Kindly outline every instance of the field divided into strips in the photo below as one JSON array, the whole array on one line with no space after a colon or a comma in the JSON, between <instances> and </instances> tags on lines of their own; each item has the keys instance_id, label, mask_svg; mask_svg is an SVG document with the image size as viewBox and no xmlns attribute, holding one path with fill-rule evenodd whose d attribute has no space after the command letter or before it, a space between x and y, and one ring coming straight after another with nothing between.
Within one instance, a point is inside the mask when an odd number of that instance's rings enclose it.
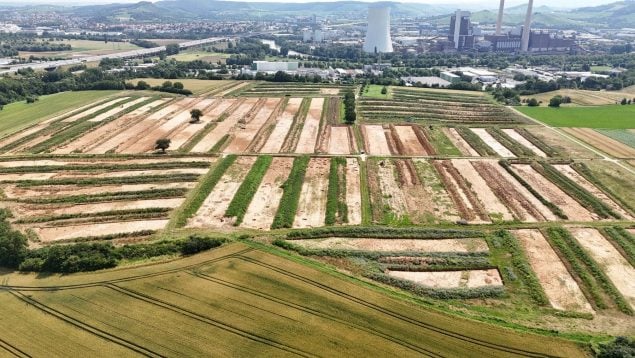
<instances>
[{"instance_id":1,"label":"field divided into strips","mask_svg":"<svg viewBox=\"0 0 635 358\"><path fill-rule=\"evenodd\" d=\"M200 175L206 173L215 159L210 157L182 158L157 157L142 159L81 159L71 158L67 159L22 161L1 161L3 168L0 177L0 188L5 195L3 205L9 208L14 216L11 220L16 228L34 233L41 244L145 236L164 228L173 209L181 205L188 191L194 186Z\"/></svg>"},{"instance_id":2,"label":"field divided into strips","mask_svg":"<svg viewBox=\"0 0 635 358\"><path fill-rule=\"evenodd\" d=\"M324 98L312 98L308 110L306 117L303 123L302 127L295 150L295 153L304 154L311 154L316 152L316 147L318 142L318 138L323 107L324 107Z\"/></svg>"},{"instance_id":3,"label":"field divided into strips","mask_svg":"<svg viewBox=\"0 0 635 358\"><path fill-rule=\"evenodd\" d=\"M249 119L244 119L245 123L241 123L239 129L235 131L230 142L224 150L225 153L240 153L245 152L261 129L277 109L281 100L278 98L266 98L261 108L251 115Z\"/></svg>"},{"instance_id":4,"label":"field divided into strips","mask_svg":"<svg viewBox=\"0 0 635 358\"><path fill-rule=\"evenodd\" d=\"M469 156L478 157L480 156L478 152L461 136L455 128L449 127L443 127L442 130L447 137L461 153L464 156Z\"/></svg>"},{"instance_id":5,"label":"field divided into strips","mask_svg":"<svg viewBox=\"0 0 635 358\"><path fill-rule=\"evenodd\" d=\"M514 114L510 111L482 95L468 92L453 92L429 91L414 89L407 89L392 87L392 99L384 99L364 97L359 100L358 109L364 121L408 121L412 120L428 122L450 122L489 123L514 123L523 121L521 117Z\"/></svg>"},{"instance_id":6,"label":"field divided into strips","mask_svg":"<svg viewBox=\"0 0 635 358\"><path fill-rule=\"evenodd\" d=\"M329 182L330 159L326 158L312 158L309 162L307 168L299 198L298 209L294 220L293 227L298 228L319 227L324 225L326 211L327 193Z\"/></svg>"},{"instance_id":7,"label":"field divided into strips","mask_svg":"<svg viewBox=\"0 0 635 358\"><path fill-rule=\"evenodd\" d=\"M209 252L166 263L97 273L37 279L35 275L9 276L5 283L9 289L0 295L0 312L15 329L0 332L2 342L27 355L71 354L168 356L173 355L207 355L211 350L221 355L311 355L317 352L324 354L407 356L437 355L441 352L455 356L479 355L492 357L516 355L525 356L559 355L579 356L584 353L574 344L554 338L521 333L469 320L457 326L455 317L420 308L372 289L364 288L341 278L241 244L231 244Z\"/></svg>"},{"instance_id":8,"label":"field divided into strips","mask_svg":"<svg viewBox=\"0 0 635 358\"><path fill-rule=\"evenodd\" d=\"M246 87L239 91L234 91L242 96L264 97L268 96L273 97L289 96L304 97L324 97L340 95L345 89L351 89L353 87L339 84L322 84L300 83L280 83L260 82L254 85Z\"/></svg>"},{"instance_id":9,"label":"field divided into strips","mask_svg":"<svg viewBox=\"0 0 635 358\"><path fill-rule=\"evenodd\" d=\"M564 131L591 145L592 146L609 155L619 158L635 158L635 147L630 146L603 134L593 129L587 128L563 128Z\"/></svg>"},{"instance_id":10,"label":"field divided into strips","mask_svg":"<svg viewBox=\"0 0 635 358\"><path fill-rule=\"evenodd\" d=\"M632 148L635 148L635 129L595 129L602 134L622 143Z\"/></svg>"},{"instance_id":11,"label":"field divided into strips","mask_svg":"<svg viewBox=\"0 0 635 358\"><path fill-rule=\"evenodd\" d=\"M489 133L486 129L482 128L470 128L471 131L478 135L481 140L487 145L495 151L499 156L504 157L516 157L513 152L512 152Z\"/></svg>"},{"instance_id":12,"label":"field divided into strips","mask_svg":"<svg viewBox=\"0 0 635 358\"><path fill-rule=\"evenodd\" d=\"M289 99L288 100L284 109L275 120L275 126L271 132L264 145L260 149L260 153L279 153L282 149L284 143L288 133L291 129L294 122L294 119L300 109L303 99L294 97Z\"/></svg>"}]
</instances>

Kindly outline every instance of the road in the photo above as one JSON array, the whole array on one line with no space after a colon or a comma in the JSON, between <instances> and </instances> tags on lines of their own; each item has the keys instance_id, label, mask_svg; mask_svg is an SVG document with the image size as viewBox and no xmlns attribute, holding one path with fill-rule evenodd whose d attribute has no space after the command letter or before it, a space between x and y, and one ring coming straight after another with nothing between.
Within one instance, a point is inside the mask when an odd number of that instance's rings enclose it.
<instances>
[{"instance_id":1,"label":"road","mask_svg":"<svg viewBox=\"0 0 635 358\"><path fill-rule=\"evenodd\" d=\"M14 73L21 69L32 68L30 69L38 70L62 66L80 64L86 62L97 62L107 58L122 58L120 59L141 57L154 54L157 54L166 50L166 46L162 46L158 47L141 49L122 52L104 55L92 56L87 56L64 60L41 62L43 63L32 63L15 65L10 67L9 69L1 70L0 74ZM210 38L185 42L179 44L180 48L187 48L226 40L229 38L223 37L213 37L215 38Z\"/></svg>"}]
</instances>

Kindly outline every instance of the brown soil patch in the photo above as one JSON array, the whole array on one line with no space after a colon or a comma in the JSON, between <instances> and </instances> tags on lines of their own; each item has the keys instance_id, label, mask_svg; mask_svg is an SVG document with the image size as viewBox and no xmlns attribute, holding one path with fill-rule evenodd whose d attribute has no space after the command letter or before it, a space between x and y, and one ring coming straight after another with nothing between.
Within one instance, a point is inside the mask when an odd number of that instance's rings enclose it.
<instances>
[{"instance_id":1,"label":"brown soil patch","mask_svg":"<svg viewBox=\"0 0 635 358\"><path fill-rule=\"evenodd\" d=\"M305 119L295 152L296 153L301 153L310 154L315 152L319 129L322 111L324 103L324 98L313 98L310 104L306 119Z\"/></svg>"},{"instance_id":2,"label":"brown soil patch","mask_svg":"<svg viewBox=\"0 0 635 358\"><path fill-rule=\"evenodd\" d=\"M211 131L198 143L194 147L191 152L209 152L223 137L231 132L234 127L238 124L240 120L251 112L258 102L259 98L248 98L241 102L238 102L226 111L233 110L225 119L217 124L215 128Z\"/></svg>"},{"instance_id":3,"label":"brown soil patch","mask_svg":"<svg viewBox=\"0 0 635 358\"><path fill-rule=\"evenodd\" d=\"M440 178L449 194L456 206L462 218L471 222L480 223L489 222L488 215L483 205L469 187L469 185L460 174L457 169L453 167L450 161L433 161L432 163L439 174Z\"/></svg>"},{"instance_id":4,"label":"brown soil patch","mask_svg":"<svg viewBox=\"0 0 635 358\"><path fill-rule=\"evenodd\" d=\"M47 242L85 237L101 236L114 234L129 233L146 230L159 230L164 228L167 224L169 220L144 220L142 221L130 221L110 223L106 223L79 225L60 227L53 227L33 228L43 242Z\"/></svg>"},{"instance_id":5,"label":"brown soil patch","mask_svg":"<svg viewBox=\"0 0 635 358\"><path fill-rule=\"evenodd\" d=\"M362 223L361 202L360 179L360 169L358 160L355 158L346 158L346 170L345 174L346 178L346 197L348 224L353 225L359 225Z\"/></svg>"},{"instance_id":6,"label":"brown soil patch","mask_svg":"<svg viewBox=\"0 0 635 358\"><path fill-rule=\"evenodd\" d=\"M403 148L399 150L400 154L407 155L413 155L420 156L428 154L426 150L420 141L414 130L412 126L406 126L401 125L397 126L394 126L394 131L397 135L396 140L402 144L397 146L401 146Z\"/></svg>"},{"instance_id":7,"label":"brown soil patch","mask_svg":"<svg viewBox=\"0 0 635 358\"><path fill-rule=\"evenodd\" d=\"M499 142L489 133L483 128L469 128L476 134L490 147L498 154L503 157L516 157L512 152Z\"/></svg>"},{"instance_id":8,"label":"brown soil patch","mask_svg":"<svg viewBox=\"0 0 635 358\"><path fill-rule=\"evenodd\" d=\"M545 158L547 156L541 149L537 147L532 143L520 134L514 129L506 128L501 130L514 140L520 144L531 150L535 155Z\"/></svg>"},{"instance_id":9,"label":"brown soil patch","mask_svg":"<svg viewBox=\"0 0 635 358\"><path fill-rule=\"evenodd\" d=\"M539 230L534 230L526 229L513 231L513 233L519 240L525 251L528 260L532 268L536 274L547 296L552 307L562 310L574 311L593 312L592 308L577 284L562 262Z\"/></svg>"},{"instance_id":10,"label":"brown soil patch","mask_svg":"<svg viewBox=\"0 0 635 358\"><path fill-rule=\"evenodd\" d=\"M103 109L122 102L126 101L130 99L130 97L119 97L96 106L90 108L80 112L61 121L66 123L75 121L95 113Z\"/></svg>"},{"instance_id":11,"label":"brown soil patch","mask_svg":"<svg viewBox=\"0 0 635 358\"><path fill-rule=\"evenodd\" d=\"M469 156L480 157L479 153L475 150L472 147L456 130L455 128L451 128L443 127L442 130L445 135L462 154L462 155Z\"/></svg>"},{"instance_id":12,"label":"brown soil patch","mask_svg":"<svg viewBox=\"0 0 635 358\"><path fill-rule=\"evenodd\" d=\"M612 156L620 158L635 158L635 149L623 143L606 136L590 128L564 128L565 131L586 142L598 149Z\"/></svg>"},{"instance_id":13,"label":"brown soil patch","mask_svg":"<svg viewBox=\"0 0 635 358\"><path fill-rule=\"evenodd\" d=\"M411 281L424 286L435 288L460 288L458 287L474 288L488 286L502 286L502 282L500 275L496 269L488 270L452 271L409 272L407 271L388 271L387 274L394 277Z\"/></svg>"},{"instance_id":14,"label":"brown soil patch","mask_svg":"<svg viewBox=\"0 0 635 358\"><path fill-rule=\"evenodd\" d=\"M268 98L258 112L254 115L252 119L248 120L246 124L241 124L235 128L233 132L234 138L224 150L225 153L242 153L246 151L249 145L254 139L261 128L265 124L279 104L280 104L281 98Z\"/></svg>"},{"instance_id":15,"label":"brown soil patch","mask_svg":"<svg viewBox=\"0 0 635 358\"><path fill-rule=\"evenodd\" d=\"M290 98L283 112L277 119L275 127L264 145L260 150L260 153L279 153L283 145L288 132L293 124L293 120L301 105L303 98Z\"/></svg>"},{"instance_id":16,"label":"brown soil patch","mask_svg":"<svg viewBox=\"0 0 635 358\"><path fill-rule=\"evenodd\" d=\"M308 249L323 249L346 250L389 252L397 252L401 251L416 252L451 252L455 253L488 252L489 250L487 244L483 239L443 239L429 240L407 239L381 239L351 238L334 237L323 239L312 239L292 240L291 243Z\"/></svg>"},{"instance_id":17,"label":"brown soil patch","mask_svg":"<svg viewBox=\"0 0 635 358\"><path fill-rule=\"evenodd\" d=\"M231 201L256 159L256 157L239 157L228 169L205 200L194 217L189 220L188 227L221 227L231 225L231 219L225 217L224 215Z\"/></svg>"},{"instance_id":18,"label":"brown soil patch","mask_svg":"<svg viewBox=\"0 0 635 358\"><path fill-rule=\"evenodd\" d=\"M539 173L530 165L520 164L513 164L512 167L525 181L548 200L561 208L570 220L577 221L591 221L595 219L594 215L593 215L576 201L557 186Z\"/></svg>"},{"instance_id":19,"label":"brown soil patch","mask_svg":"<svg viewBox=\"0 0 635 358\"><path fill-rule=\"evenodd\" d=\"M152 208L175 208L181 205L185 198L165 198L163 199L154 199L130 201L118 201L99 203L72 205L54 205L50 204L46 205L16 205L15 210L16 216L20 217L41 216L70 214L85 213L94 213L118 210L126 210Z\"/></svg>"},{"instance_id":20,"label":"brown soil patch","mask_svg":"<svg viewBox=\"0 0 635 358\"><path fill-rule=\"evenodd\" d=\"M328 185L329 180L330 158L312 158L309 162L300 195L298 207L293 226L295 228L319 227L324 225Z\"/></svg>"},{"instance_id":21,"label":"brown soil patch","mask_svg":"<svg viewBox=\"0 0 635 358\"><path fill-rule=\"evenodd\" d=\"M618 290L630 304L632 308L635 308L635 270L607 239L602 236L596 229L584 228L571 228L570 231L579 243L588 251L595 261L602 267L606 274Z\"/></svg>"},{"instance_id":22,"label":"brown soil patch","mask_svg":"<svg viewBox=\"0 0 635 358\"><path fill-rule=\"evenodd\" d=\"M276 213L283 193L282 186L288 177L293 163L293 158L289 157L274 157L271 164L249 206L246 213L241 226L244 227L262 230L268 230L273 222Z\"/></svg>"},{"instance_id":23,"label":"brown soil patch","mask_svg":"<svg viewBox=\"0 0 635 358\"><path fill-rule=\"evenodd\" d=\"M390 155L391 153L384 130L382 125L363 125L361 126L364 139L365 145L367 153L373 155Z\"/></svg>"},{"instance_id":24,"label":"brown soil patch","mask_svg":"<svg viewBox=\"0 0 635 358\"><path fill-rule=\"evenodd\" d=\"M349 126L330 126L330 133L328 151L329 154L351 154L349 136Z\"/></svg>"},{"instance_id":25,"label":"brown soil patch","mask_svg":"<svg viewBox=\"0 0 635 358\"><path fill-rule=\"evenodd\" d=\"M185 124L170 137L171 141L170 150L177 150L187 143L196 133L205 128L218 117L215 113L222 111L231 104L221 100L216 100L205 108L204 105L210 102L202 102L194 107L203 110L203 115L198 122Z\"/></svg>"}]
</instances>

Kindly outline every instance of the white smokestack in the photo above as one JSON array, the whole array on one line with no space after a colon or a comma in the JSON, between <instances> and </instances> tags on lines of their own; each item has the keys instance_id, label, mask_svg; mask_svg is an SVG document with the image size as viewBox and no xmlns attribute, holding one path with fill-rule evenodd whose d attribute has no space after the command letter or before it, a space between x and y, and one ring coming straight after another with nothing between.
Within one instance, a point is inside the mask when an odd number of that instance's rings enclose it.
<instances>
[{"instance_id":1,"label":"white smokestack","mask_svg":"<svg viewBox=\"0 0 635 358\"><path fill-rule=\"evenodd\" d=\"M501 35L502 25L503 16L504 8L504 1L506 0L500 0L499 9L496 26L496 35Z\"/></svg>"},{"instance_id":2,"label":"white smokestack","mask_svg":"<svg viewBox=\"0 0 635 358\"><path fill-rule=\"evenodd\" d=\"M532 16L533 0L529 0L526 16L522 32L521 43L521 51L523 52L527 52L528 50L530 31L531 20Z\"/></svg>"},{"instance_id":3,"label":"white smokestack","mask_svg":"<svg viewBox=\"0 0 635 358\"><path fill-rule=\"evenodd\" d=\"M363 49L365 52L374 53L375 51L383 53L388 53L393 52L392 42L390 36L390 7L369 7L368 12L368 26Z\"/></svg>"}]
</instances>

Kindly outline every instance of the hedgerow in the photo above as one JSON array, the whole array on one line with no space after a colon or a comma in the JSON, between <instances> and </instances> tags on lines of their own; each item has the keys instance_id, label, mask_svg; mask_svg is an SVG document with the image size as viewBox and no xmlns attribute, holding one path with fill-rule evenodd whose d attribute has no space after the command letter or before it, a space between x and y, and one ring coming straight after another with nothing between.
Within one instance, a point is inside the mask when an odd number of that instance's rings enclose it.
<instances>
[{"instance_id":1,"label":"hedgerow","mask_svg":"<svg viewBox=\"0 0 635 358\"><path fill-rule=\"evenodd\" d=\"M289 176L283 185L283 193L275 216L271 227L272 229L285 228L291 228L296 214L300 195L306 171L310 158L307 156L302 156L295 159Z\"/></svg>"},{"instance_id":2,"label":"hedgerow","mask_svg":"<svg viewBox=\"0 0 635 358\"><path fill-rule=\"evenodd\" d=\"M123 210L115 210L93 213L77 213L57 215L47 216L41 216L25 217L15 221L16 224L39 223L74 219L91 218L125 219L131 217L153 217L156 215L160 215L167 214L172 208L164 208L158 207L156 208L147 208Z\"/></svg>"},{"instance_id":3,"label":"hedgerow","mask_svg":"<svg viewBox=\"0 0 635 358\"><path fill-rule=\"evenodd\" d=\"M272 161L272 156L259 156L253 165L250 171L241 184L229 205L225 213L225 217L236 217L234 224L236 226L240 225L253 198L256 193L259 186Z\"/></svg>"},{"instance_id":4,"label":"hedgerow","mask_svg":"<svg viewBox=\"0 0 635 358\"><path fill-rule=\"evenodd\" d=\"M483 237L484 233L476 230L460 229L439 229L419 227L409 227L399 228L395 227L375 226L362 227L358 226L334 226L320 228L295 230L287 234L287 239L319 238L332 237L371 238L401 239L405 238L420 239L435 239Z\"/></svg>"},{"instance_id":5,"label":"hedgerow","mask_svg":"<svg viewBox=\"0 0 635 358\"><path fill-rule=\"evenodd\" d=\"M327 199L325 221L325 225L333 225L339 221L339 222L343 223L348 221L348 208L345 200L346 186L346 180L344 172L339 169L346 166L346 159L341 157L336 158L332 158L330 163L329 184L327 194Z\"/></svg>"}]
</instances>

